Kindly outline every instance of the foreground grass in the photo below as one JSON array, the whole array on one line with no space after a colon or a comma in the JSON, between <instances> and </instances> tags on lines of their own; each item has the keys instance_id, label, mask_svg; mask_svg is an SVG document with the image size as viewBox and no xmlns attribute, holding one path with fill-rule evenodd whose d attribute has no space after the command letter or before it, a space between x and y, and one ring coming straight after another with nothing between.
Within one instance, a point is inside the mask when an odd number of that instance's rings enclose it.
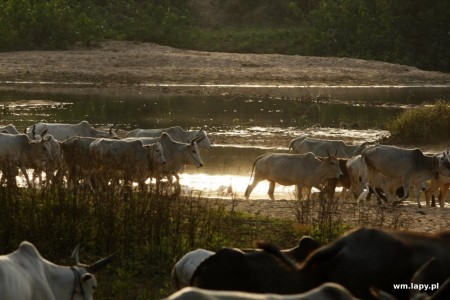
<instances>
[{"instance_id":1,"label":"foreground grass","mask_svg":"<svg viewBox=\"0 0 450 300\"><path fill-rule=\"evenodd\" d=\"M62 187L54 187L50 189L20 189L2 187L0 191L0 253L4 254L16 250L21 241L26 240L34 243L44 257L58 264L72 264L69 258L71 251L78 243L82 244L80 256L82 262L90 263L113 252L116 252L116 259L107 269L98 275L99 287L96 293L96 299L158 299L169 294L169 281L170 271L174 263L188 251L198 248L216 250L224 246L249 248L255 240L269 240L282 247L291 247L298 242L300 232L296 231L292 221L267 219L233 212L231 200L212 201L194 197L177 197L168 193L156 195L152 193L111 189L103 192L93 192L89 190L70 191Z\"/></svg>"},{"instance_id":2,"label":"foreground grass","mask_svg":"<svg viewBox=\"0 0 450 300\"><path fill-rule=\"evenodd\" d=\"M182 197L174 195L169 191L158 194L147 192L113 188L102 191L93 191L89 189L69 190L61 186L54 186L50 188L33 189L0 187L0 255L16 250L21 241L27 240L35 244L45 258L58 264L71 265L69 257L75 245L81 243L80 262L89 263L115 252L116 258L107 269L98 274L99 287L96 292L96 299L159 299L170 294L170 271L175 262L187 252L199 248L215 251L223 247L251 248L256 240L269 241L282 248L294 247L303 235L310 235L323 244L335 239L351 228L363 225L384 226L386 218L383 208L376 208L374 213L366 207L361 207L336 200L292 201L292 209L296 216L295 220L269 218L236 212L234 200L215 200L198 197ZM350 211L352 216L343 216Z\"/></svg>"}]
</instances>

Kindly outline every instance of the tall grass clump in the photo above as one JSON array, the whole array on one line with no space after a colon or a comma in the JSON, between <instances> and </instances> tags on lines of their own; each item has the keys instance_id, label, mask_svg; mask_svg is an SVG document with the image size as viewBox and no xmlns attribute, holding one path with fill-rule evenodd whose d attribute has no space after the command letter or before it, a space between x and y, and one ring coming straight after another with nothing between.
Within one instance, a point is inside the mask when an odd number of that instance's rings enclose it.
<instances>
[{"instance_id":1,"label":"tall grass clump","mask_svg":"<svg viewBox=\"0 0 450 300\"><path fill-rule=\"evenodd\" d=\"M270 240L281 247L292 246L298 241L298 237L293 235L292 223L251 217L234 212L232 201L205 199L195 195L181 196L166 191L158 193L110 186L101 190L80 187L74 190L54 185L49 187L35 188L18 188L14 186L0 186L0 255L16 250L21 241L27 240L33 243L45 258L58 264L71 265L69 257L75 245L81 244L80 258L82 262L90 263L114 252L116 256L110 267L98 274L99 287L96 292L96 299L160 299L170 293L170 271L176 261L189 251L199 248L209 249L215 251L223 247L251 247L254 240Z\"/></svg>"},{"instance_id":2,"label":"tall grass clump","mask_svg":"<svg viewBox=\"0 0 450 300\"><path fill-rule=\"evenodd\" d=\"M407 110L397 118L387 123L386 127L390 133L389 142L400 143L411 143L418 144L437 143L447 141L450 139L450 106L448 101L440 100L432 105L428 105L417 108Z\"/></svg>"}]
</instances>

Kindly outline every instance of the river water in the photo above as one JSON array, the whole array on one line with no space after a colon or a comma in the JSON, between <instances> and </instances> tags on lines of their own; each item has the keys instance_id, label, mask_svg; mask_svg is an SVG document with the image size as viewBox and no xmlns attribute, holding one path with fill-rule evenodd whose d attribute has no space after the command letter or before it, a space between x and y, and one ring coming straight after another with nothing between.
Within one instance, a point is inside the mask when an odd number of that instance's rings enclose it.
<instances>
[{"instance_id":1,"label":"river water","mask_svg":"<svg viewBox=\"0 0 450 300\"><path fill-rule=\"evenodd\" d=\"M352 142L373 141L388 133L383 129L387 121L398 116L404 110L412 106L450 95L449 90L441 87L435 89L414 87L409 89L397 87L344 89L336 87L338 99L329 92L334 90L329 88L326 92L310 89L307 94L295 97L247 96L224 93L220 96L194 95L154 95L134 93L129 94L104 92L92 94L0 91L1 114L0 125L13 124L21 131L32 124L41 121L64 123L76 123L87 119L94 127L108 128L112 126L124 135L127 131L137 128L158 128L178 125L186 129L205 128L214 144L213 150L201 152L205 166L199 169L189 166L181 172L181 183L185 192L194 193L212 197L242 197L249 180L252 165L255 157L268 152L287 152L289 140L297 136L307 134L314 137L332 138ZM292 187L277 186L275 192L275 199L294 199ZM268 183L262 181L252 193L251 199L268 199L267 195Z\"/></svg>"}]
</instances>

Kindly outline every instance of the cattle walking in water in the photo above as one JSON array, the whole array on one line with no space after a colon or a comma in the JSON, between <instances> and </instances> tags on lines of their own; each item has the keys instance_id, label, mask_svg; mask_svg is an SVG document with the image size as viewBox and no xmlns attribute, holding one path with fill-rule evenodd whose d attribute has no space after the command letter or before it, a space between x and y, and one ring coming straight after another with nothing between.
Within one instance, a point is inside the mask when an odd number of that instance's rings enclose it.
<instances>
[{"instance_id":1,"label":"cattle walking in water","mask_svg":"<svg viewBox=\"0 0 450 300\"><path fill-rule=\"evenodd\" d=\"M322 185L326 179L339 178L342 174L337 158L333 156L321 159L317 158L313 153L299 154L272 153L257 157L253 165L251 178L254 175L252 183L248 185L244 195L248 199L252 191L259 182L263 180L268 180L270 184L268 193L271 200L274 200L274 191L276 183L287 186L292 185L296 185L298 190L298 199L301 199L303 186L307 189L307 197L309 200L312 187L322 190Z\"/></svg>"},{"instance_id":2,"label":"cattle walking in water","mask_svg":"<svg viewBox=\"0 0 450 300\"><path fill-rule=\"evenodd\" d=\"M1 293L0 298L3 300L30 300L34 299L65 300L92 300L94 292L97 286L97 282L94 274L103 268L113 260L113 255L102 259L91 265L80 264L78 257L79 247L76 247L72 255L75 261L75 265L71 266L63 266L57 265L43 258L34 245L28 242L22 242L17 250L9 254L0 256L0 289Z\"/></svg>"},{"instance_id":3,"label":"cattle walking in water","mask_svg":"<svg viewBox=\"0 0 450 300\"><path fill-rule=\"evenodd\" d=\"M317 156L325 157L331 153L336 153L336 156L340 158L350 158L357 155L361 154L371 143L366 142L359 145L347 145L344 141L340 140L333 140L317 139L304 136L292 140L289 146L289 150L293 152L293 153L302 154L310 152L314 153Z\"/></svg>"},{"instance_id":4,"label":"cattle walking in water","mask_svg":"<svg viewBox=\"0 0 450 300\"><path fill-rule=\"evenodd\" d=\"M114 138L118 136L112 129L111 127L109 131L103 131L93 128L87 121L83 121L77 124L46 123L40 122L31 126L26 129L26 133L31 139L36 135L41 135L45 131L59 141L63 141L72 137L85 137L108 138Z\"/></svg>"},{"instance_id":5,"label":"cattle walking in water","mask_svg":"<svg viewBox=\"0 0 450 300\"><path fill-rule=\"evenodd\" d=\"M382 174L389 181L396 183L397 187L403 187L404 195L397 201L393 203L398 203L407 198L410 186L415 186L418 206L421 207L419 196L420 188L424 182L438 176L450 176L450 155L448 151L441 156L425 156L420 149L406 149L393 146L382 145L378 145L367 149L361 154L368 171L368 175L364 180L363 184L367 182L371 183L372 178L378 174ZM394 198L391 193L388 193L388 198Z\"/></svg>"},{"instance_id":6,"label":"cattle walking in water","mask_svg":"<svg viewBox=\"0 0 450 300\"><path fill-rule=\"evenodd\" d=\"M195 140L200 148L207 150L212 150L212 144L207 135L206 131L202 127L198 130L190 131L186 131L179 126L175 126L173 127L158 129L136 129L129 132L126 136L126 138L137 137L152 137L156 138L160 137L163 132L167 133L174 141L185 143L190 143Z\"/></svg>"}]
</instances>

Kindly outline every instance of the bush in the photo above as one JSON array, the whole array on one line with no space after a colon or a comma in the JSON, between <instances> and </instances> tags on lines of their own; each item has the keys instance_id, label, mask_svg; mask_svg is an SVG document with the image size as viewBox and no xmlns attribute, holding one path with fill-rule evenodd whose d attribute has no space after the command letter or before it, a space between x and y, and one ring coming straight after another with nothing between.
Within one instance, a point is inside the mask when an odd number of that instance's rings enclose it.
<instances>
[{"instance_id":1,"label":"bush","mask_svg":"<svg viewBox=\"0 0 450 300\"><path fill-rule=\"evenodd\" d=\"M389 122L386 127L390 132L389 142L396 143L408 143L421 144L447 142L450 138L450 107L447 101L441 100L434 104L408 110L403 113L396 119Z\"/></svg>"}]
</instances>

